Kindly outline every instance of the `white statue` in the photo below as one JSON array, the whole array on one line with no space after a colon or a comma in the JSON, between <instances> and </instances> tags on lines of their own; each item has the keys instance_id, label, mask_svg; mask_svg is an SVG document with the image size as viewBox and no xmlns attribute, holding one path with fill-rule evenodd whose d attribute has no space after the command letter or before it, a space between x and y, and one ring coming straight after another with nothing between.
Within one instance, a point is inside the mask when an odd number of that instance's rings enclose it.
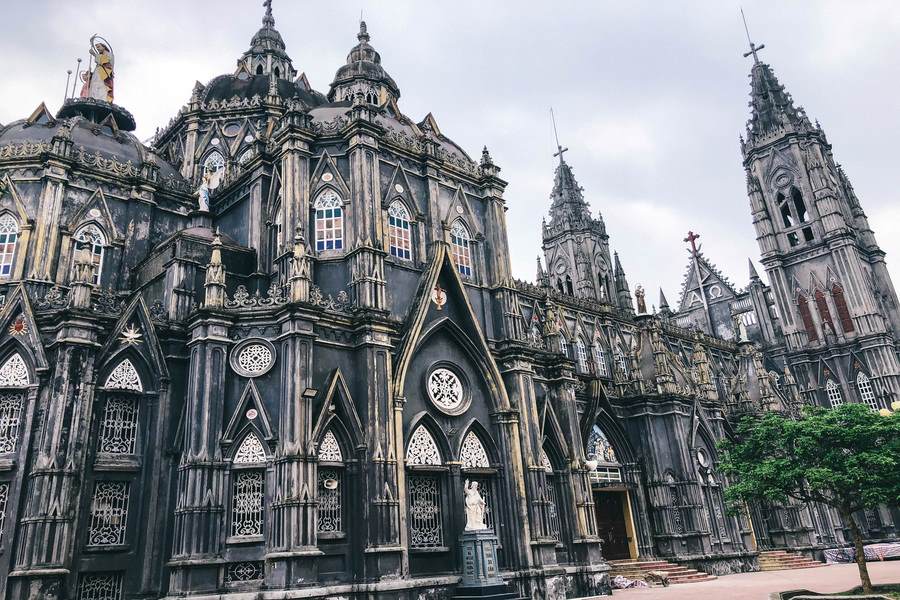
<instances>
[{"instance_id":1,"label":"white statue","mask_svg":"<svg viewBox=\"0 0 900 600\"><path fill-rule=\"evenodd\" d=\"M202 177L202 181L200 186L196 193L198 196L198 208L200 212L209 212L210 208L210 187L211 175L207 170Z\"/></svg>"},{"instance_id":2,"label":"white statue","mask_svg":"<svg viewBox=\"0 0 900 600\"><path fill-rule=\"evenodd\" d=\"M91 37L89 54L93 57L95 66L93 71L88 70L80 73L83 85L80 96L113 103L114 75L114 56L110 44L102 37L96 34Z\"/></svg>"},{"instance_id":3,"label":"white statue","mask_svg":"<svg viewBox=\"0 0 900 600\"><path fill-rule=\"evenodd\" d=\"M479 490L479 483L466 480L464 484L466 522L465 531L488 529L484 520L486 504Z\"/></svg>"}]
</instances>

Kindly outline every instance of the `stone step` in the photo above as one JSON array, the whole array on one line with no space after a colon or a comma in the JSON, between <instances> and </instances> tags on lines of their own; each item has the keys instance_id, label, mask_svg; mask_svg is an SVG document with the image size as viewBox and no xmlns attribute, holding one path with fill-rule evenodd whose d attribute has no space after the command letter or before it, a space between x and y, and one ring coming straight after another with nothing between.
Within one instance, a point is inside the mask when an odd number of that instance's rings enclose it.
<instances>
[{"instance_id":1,"label":"stone step","mask_svg":"<svg viewBox=\"0 0 900 600\"><path fill-rule=\"evenodd\" d=\"M648 571L657 571L666 573L670 584L692 583L702 581L709 581L718 578L701 571L663 560L652 560L619 559L608 561L611 567L610 576L620 575L632 579L641 579L646 580Z\"/></svg>"},{"instance_id":2,"label":"stone step","mask_svg":"<svg viewBox=\"0 0 900 600\"><path fill-rule=\"evenodd\" d=\"M802 554L796 554L781 550L776 551L772 551L760 552L759 559L760 571L772 571L814 568L825 565Z\"/></svg>"}]
</instances>

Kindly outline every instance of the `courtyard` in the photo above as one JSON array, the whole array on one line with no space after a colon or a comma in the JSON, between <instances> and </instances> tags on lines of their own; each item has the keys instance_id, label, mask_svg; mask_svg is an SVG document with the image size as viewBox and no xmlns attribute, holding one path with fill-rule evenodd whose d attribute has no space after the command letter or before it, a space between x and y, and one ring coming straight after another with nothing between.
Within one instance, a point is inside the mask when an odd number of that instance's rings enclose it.
<instances>
[{"instance_id":1,"label":"courtyard","mask_svg":"<svg viewBox=\"0 0 900 600\"><path fill-rule=\"evenodd\" d=\"M618 590L613 595L626 600L656 599L675 600L767 600L772 593L796 589L803 589L823 593L830 592L835 593L845 591L859 585L858 570L856 564L835 564L817 568L747 573L725 576L712 581L675 585L665 588ZM867 563L872 581L875 585L900 582L900 561Z\"/></svg>"}]
</instances>

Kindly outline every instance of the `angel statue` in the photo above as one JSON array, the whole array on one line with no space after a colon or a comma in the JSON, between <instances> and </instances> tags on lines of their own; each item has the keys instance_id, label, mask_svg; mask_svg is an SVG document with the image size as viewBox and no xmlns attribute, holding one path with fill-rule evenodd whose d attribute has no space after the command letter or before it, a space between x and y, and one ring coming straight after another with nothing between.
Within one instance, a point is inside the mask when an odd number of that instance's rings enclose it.
<instances>
[{"instance_id":1,"label":"angel statue","mask_svg":"<svg viewBox=\"0 0 900 600\"><path fill-rule=\"evenodd\" d=\"M464 484L466 524L465 531L488 529L484 520L486 504L479 490L479 483L466 480Z\"/></svg>"},{"instance_id":2,"label":"angel statue","mask_svg":"<svg viewBox=\"0 0 900 600\"><path fill-rule=\"evenodd\" d=\"M95 66L93 71L81 71L80 76L84 83L80 94L81 98L91 98L113 103L114 57L110 44L101 36L94 34L90 39L91 48L89 52L94 59Z\"/></svg>"}]
</instances>

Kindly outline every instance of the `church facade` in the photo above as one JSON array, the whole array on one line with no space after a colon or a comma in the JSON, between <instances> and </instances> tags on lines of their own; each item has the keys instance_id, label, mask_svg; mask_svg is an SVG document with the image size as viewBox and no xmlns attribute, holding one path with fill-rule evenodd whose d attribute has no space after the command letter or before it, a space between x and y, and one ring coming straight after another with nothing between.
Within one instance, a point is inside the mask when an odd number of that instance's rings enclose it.
<instances>
[{"instance_id":1,"label":"church facade","mask_svg":"<svg viewBox=\"0 0 900 600\"><path fill-rule=\"evenodd\" d=\"M292 63L268 5L262 25L233 72L195 86L186 105L146 146L136 139L132 114L111 102L114 61L109 42L92 43L98 70L86 76L83 97L68 99L55 115L42 103L29 117L0 127L0 585L9 599L226 598L253 591L262 598L451 599L463 566L457 543L465 525L463 487L477 481L486 504L485 521L499 539L498 570L524 597L561 599L609 593L608 560L659 557L718 574L756 570L758 550L783 548L812 553L846 543L845 524L824 505L753 506L740 516L726 513L716 446L741 414L856 401L887 409L898 393L897 296L863 210L821 127L812 124L754 52L751 120L742 146L751 212L769 284L752 267L747 288L735 288L694 245L677 311L661 296L658 310L647 310L643 288L632 291L601 217L593 214L560 147L536 282L518 281L511 274L503 178L486 147L476 161L444 134L432 114L417 122L399 111L400 88L386 71L364 25L326 94L313 89ZM868 540L896 539L899 514L892 506L858 515Z\"/></svg>"}]
</instances>

